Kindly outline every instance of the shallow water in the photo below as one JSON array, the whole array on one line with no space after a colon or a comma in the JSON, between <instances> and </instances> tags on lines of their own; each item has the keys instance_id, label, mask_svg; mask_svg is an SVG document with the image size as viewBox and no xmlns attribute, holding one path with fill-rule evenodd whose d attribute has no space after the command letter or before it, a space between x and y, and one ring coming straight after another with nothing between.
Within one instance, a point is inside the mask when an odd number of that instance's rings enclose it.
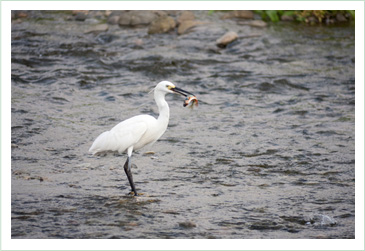
<instances>
[{"instance_id":1,"label":"shallow water","mask_svg":"<svg viewBox=\"0 0 365 251\"><path fill-rule=\"evenodd\" d=\"M94 18L81 22L68 20L68 12L33 12L29 18L12 24L12 98L12 238L289 238L354 238L355 204L355 136L354 25L313 27L293 24L271 24L265 29L254 28L233 20L219 20L219 13L195 12L199 19L211 22L178 37L175 33L147 36L147 28L122 28L111 25L108 31L97 34L84 32L101 20ZM133 162L137 167L132 169L137 189L144 195L134 198L128 195L130 188L122 167L126 156L92 157L87 151L98 135L128 117L142 113L157 115L157 108L149 91L161 80L170 80L180 87L194 93L199 98L199 108L192 110L183 107L183 98L179 96L167 96L171 111L169 129L156 144L133 155ZM224 49L218 49L213 42L228 30L235 30L241 37ZM148 150L156 153L145 154Z\"/></svg>"}]
</instances>

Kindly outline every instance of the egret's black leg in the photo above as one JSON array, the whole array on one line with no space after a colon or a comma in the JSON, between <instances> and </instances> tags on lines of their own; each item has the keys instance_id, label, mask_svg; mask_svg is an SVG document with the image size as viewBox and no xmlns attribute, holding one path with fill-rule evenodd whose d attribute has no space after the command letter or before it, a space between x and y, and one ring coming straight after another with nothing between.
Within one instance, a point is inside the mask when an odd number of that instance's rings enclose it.
<instances>
[{"instance_id":1,"label":"egret's black leg","mask_svg":"<svg viewBox=\"0 0 365 251\"><path fill-rule=\"evenodd\" d=\"M131 170L131 164L130 157L128 157L127 160L124 165L124 169L126 174L132 190L134 192L134 196L137 196L138 195L136 191L135 184L134 186L133 178Z\"/></svg>"}]
</instances>

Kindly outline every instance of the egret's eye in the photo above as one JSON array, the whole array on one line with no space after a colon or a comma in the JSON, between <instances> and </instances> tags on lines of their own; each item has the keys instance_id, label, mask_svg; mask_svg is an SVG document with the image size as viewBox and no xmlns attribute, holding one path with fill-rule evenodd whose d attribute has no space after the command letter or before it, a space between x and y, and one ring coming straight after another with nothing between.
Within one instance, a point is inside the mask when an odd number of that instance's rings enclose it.
<instances>
[{"instance_id":1,"label":"egret's eye","mask_svg":"<svg viewBox=\"0 0 365 251\"><path fill-rule=\"evenodd\" d=\"M168 90L170 90L174 87L170 85L166 85L166 88L167 86Z\"/></svg>"}]
</instances>

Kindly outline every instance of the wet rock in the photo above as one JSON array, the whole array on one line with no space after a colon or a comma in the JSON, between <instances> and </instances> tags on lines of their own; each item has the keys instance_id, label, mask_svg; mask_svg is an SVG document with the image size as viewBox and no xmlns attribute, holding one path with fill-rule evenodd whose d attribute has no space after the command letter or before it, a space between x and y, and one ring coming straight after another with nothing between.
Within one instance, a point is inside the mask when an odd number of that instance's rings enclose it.
<instances>
[{"instance_id":1,"label":"wet rock","mask_svg":"<svg viewBox=\"0 0 365 251\"><path fill-rule=\"evenodd\" d=\"M158 10L154 10L153 12L156 16L157 17L168 16L168 13L166 11Z\"/></svg>"},{"instance_id":2,"label":"wet rock","mask_svg":"<svg viewBox=\"0 0 365 251\"><path fill-rule=\"evenodd\" d=\"M91 164L92 163L82 163L78 164L74 167L77 168L78 168L82 170L88 170L90 168Z\"/></svg>"},{"instance_id":3,"label":"wet rock","mask_svg":"<svg viewBox=\"0 0 365 251\"><path fill-rule=\"evenodd\" d=\"M212 45L208 45L206 49L207 52L210 53L218 54L222 54L221 52L221 48L217 48L217 46Z\"/></svg>"},{"instance_id":4,"label":"wet rock","mask_svg":"<svg viewBox=\"0 0 365 251\"><path fill-rule=\"evenodd\" d=\"M325 19L325 23L328 24L334 24L335 22L336 21L332 18L328 17Z\"/></svg>"},{"instance_id":5,"label":"wet rock","mask_svg":"<svg viewBox=\"0 0 365 251\"><path fill-rule=\"evenodd\" d=\"M110 24L115 25L119 24L120 19L121 18L119 17L126 13L129 12L124 10L120 11L122 10L119 10L115 11L111 11L108 16L107 19L107 23Z\"/></svg>"},{"instance_id":6,"label":"wet rock","mask_svg":"<svg viewBox=\"0 0 365 251\"><path fill-rule=\"evenodd\" d=\"M11 17L12 21L13 19L26 18L28 17L28 13L24 11L12 11L11 13Z\"/></svg>"},{"instance_id":7,"label":"wet rock","mask_svg":"<svg viewBox=\"0 0 365 251\"><path fill-rule=\"evenodd\" d=\"M337 224L337 222L333 217L326 215L319 214L317 215L312 216L308 217L305 217L306 225L323 226L333 226Z\"/></svg>"},{"instance_id":8,"label":"wet rock","mask_svg":"<svg viewBox=\"0 0 365 251\"><path fill-rule=\"evenodd\" d=\"M19 176L30 175L29 173L21 170L17 170L19 171L13 171L13 175Z\"/></svg>"},{"instance_id":9,"label":"wet rock","mask_svg":"<svg viewBox=\"0 0 365 251\"><path fill-rule=\"evenodd\" d=\"M316 17L312 16L311 16L309 17L308 17L307 21L309 24L313 24L318 23L318 21Z\"/></svg>"},{"instance_id":10,"label":"wet rock","mask_svg":"<svg viewBox=\"0 0 365 251\"><path fill-rule=\"evenodd\" d=\"M106 24L101 24L97 25L86 31L85 34L92 33L96 34L107 31L109 28L110 27Z\"/></svg>"},{"instance_id":11,"label":"wet rock","mask_svg":"<svg viewBox=\"0 0 365 251\"><path fill-rule=\"evenodd\" d=\"M100 11L101 10L97 11L94 11L90 12L89 17L90 15L94 18L98 20L104 19L108 16L109 16L110 12L109 14L106 14L109 12L104 11Z\"/></svg>"},{"instance_id":12,"label":"wet rock","mask_svg":"<svg viewBox=\"0 0 365 251\"><path fill-rule=\"evenodd\" d=\"M266 27L267 25L267 23L261 20L254 20L250 22L249 25L253 27L262 28Z\"/></svg>"},{"instance_id":13,"label":"wet rock","mask_svg":"<svg viewBox=\"0 0 365 251\"><path fill-rule=\"evenodd\" d=\"M148 151L143 154L144 155L153 155L156 153L153 151Z\"/></svg>"},{"instance_id":14,"label":"wet rock","mask_svg":"<svg viewBox=\"0 0 365 251\"><path fill-rule=\"evenodd\" d=\"M162 16L153 21L149 27L148 32L148 34L165 33L175 28L176 27L176 23L174 19L172 17L168 16Z\"/></svg>"},{"instance_id":15,"label":"wet rock","mask_svg":"<svg viewBox=\"0 0 365 251\"><path fill-rule=\"evenodd\" d=\"M180 13L181 13L181 11L175 10L164 10L165 13L170 16L175 17Z\"/></svg>"},{"instance_id":16,"label":"wet rock","mask_svg":"<svg viewBox=\"0 0 365 251\"><path fill-rule=\"evenodd\" d=\"M26 180L39 180L41 182L46 181L44 180L48 180L49 179L44 177L38 176L28 176L23 178Z\"/></svg>"},{"instance_id":17,"label":"wet rock","mask_svg":"<svg viewBox=\"0 0 365 251\"><path fill-rule=\"evenodd\" d=\"M234 18L245 19L253 19L254 17L254 13L252 11L248 10L234 10L236 11L231 11L225 14L220 18L225 19L230 19Z\"/></svg>"},{"instance_id":18,"label":"wet rock","mask_svg":"<svg viewBox=\"0 0 365 251\"><path fill-rule=\"evenodd\" d=\"M89 14L89 10L73 10L72 13L72 15L76 15L80 13L83 13L87 15Z\"/></svg>"},{"instance_id":19,"label":"wet rock","mask_svg":"<svg viewBox=\"0 0 365 251\"><path fill-rule=\"evenodd\" d=\"M180 213L178 211L172 210L166 210L161 213L176 215L179 215Z\"/></svg>"},{"instance_id":20,"label":"wet rock","mask_svg":"<svg viewBox=\"0 0 365 251\"><path fill-rule=\"evenodd\" d=\"M177 19L177 23L180 24L184 22L185 21L191 20L195 20L195 16L193 12L191 11L183 11Z\"/></svg>"},{"instance_id":21,"label":"wet rock","mask_svg":"<svg viewBox=\"0 0 365 251\"><path fill-rule=\"evenodd\" d=\"M278 230L283 228L283 226L275 222L273 222L268 220L264 220L262 221L256 222L250 226L249 225L249 229L254 230L264 231L269 230Z\"/></svg>"},{"instance_id":22,"label":"wet rock","mask_svg":"<svg viewBox=\"0 0 365 251\"><path fill-rule=\"evenodd\" d=\"M20 18L27 18L28 16L29 15L25 12L20 12L16 15Z\"/></svg>"},{"instance_id":23,"label":"wet rock","mask_svg":"<svg viewBox=\"0 0 365 251\"><path fill-rule=\"evenodd\" d=\"M339 22L346 22L347 20L345 16L341 13L338 13L336 16L336 20Z\"/></svg>"},{"instance_id":24,"label":"wet rock","mask_svg":"<svg viewBox=\"0 0 365 251\"><path fill-rule=\"evenodd\" d=\"M187 228L192 228L196 227L196 224L195 223L190 221L185 221L187 222L181 222L179 223L179 227L185 228L189 229Z\"/></svg>"},{"instance_id":25,"label":"wet rock","mask_svg":"<svg viewBox=\"0 0 365 251\"><path fill-rule=\"evenodd\" d=\"M216 41L216 45L221 48L225 48L228 44L236 40L238 37L237 33L233 31L230 31L228 32L218 39Z\"/></svg>"},{"instance_id":26,"label":"wet rock","mask_svg":"<svg viewBox=\"0 0 365 251\"><path fill-rule=\"evenodd\" d=\"M119 15L115 15L113 16L109 16L107 22L109 24L115 25L119 23L119 19L120 19Z\"/></svg>"},{"instance_id":27,"label":"wet rock","mask_svg":"<svg viewBox=\"0 0 365 251\"><path fill-rule=\"evenodd\" d=\"M139 47L143 46L144 43L142 39L136 39L135 41L134 39L134 44Z\"/></svg>"},{"instance_id":28,"label":"wet rock","mask_svg":"<svg viewBox=\"0 0 365 251\"><path fill-rule=\"evenodd\" d=\"M179 26L178 29L178 33L179 35L183 34L187 32L194 27L200 25L204 24L205 23L200 21L194 20L185 20L187 21L183 21Z\"/></svg>"},{"instance_id":29,"label":"wet rock","mask_svg":"<svg viewBox=\"0 0 365 251\"><path fill-rule=\"evenodd\" d=\"M82 11L78 12L77 11L75 18L76 21L85 21L88 16L88 12Z\"/></svg>"},{"instance_id":30,"label":"wet rock","mask_svg":"<svg viewBox=\"0 0 365 251\"><path fill-rule=\"evenodd\" d=\"M293 16L283 15L281 17L281 21L294 21L294 17Z\"/></svg>"},{"instance_id":31,"label":"wet rock","mask_svg":"<svg viewBox=\"0 0 365 251\"><path fill-rule=\"evenodd\" d=\"M120 15L119 20L119 25L122 26L146 26L153 22L156 19L157 15L152 11L131 11L129 12L124 12Z\"/></svg>"},{"instance_id":32,"label":"wet rock","mask_svg":"<svg viewBox=\"0 0 365 251\"><path fill-rule=\"evenodd\" d=\"M102 44L110 43L111 42L118 37L116 36L111 34L107 34L106 33L102 34L97 37L97 41Z\"/></svg>"}]
</instances>

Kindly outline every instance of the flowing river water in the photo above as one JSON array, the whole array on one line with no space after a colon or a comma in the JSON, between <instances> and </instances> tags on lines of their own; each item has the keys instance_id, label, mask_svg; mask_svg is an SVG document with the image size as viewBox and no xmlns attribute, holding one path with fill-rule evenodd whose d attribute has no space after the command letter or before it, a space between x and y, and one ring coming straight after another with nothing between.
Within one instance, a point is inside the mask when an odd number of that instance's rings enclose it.
<instances>
[{"instance_id":1,"label":"flowing river water","mask_svg":"<svg viewBox=\"0 0 365 251\"><path fill-rule=\"evenodd\" d=\"M69 12L34 11L24 20L12 24L12 45L11 122L12 126L11 229L12 238L28 239L41 238L162 238L238 238L355 238L355 80L354 25L313 26L291 23L270 24L264 28L253 27L236 20L220 20L219 14L196 11L195 15L206 23L183 35L175 33L148 35L146 27L129 28L110 25L106 32L86 32L100 21L97 16L81 22L69 18ZM136 198L128 195L130 189L123 167L127 155L98 157L91 156L87 151L95 138L124 119L143 113L159 116L150 90L161 80L169 80L179 87L195 94L200 101L197 109L184 108L182 96L168 95L167 100L170 106L170 122L166 133L152 147L143 149L133 155L133 172L137 190L144 194ZM240 38L223 49L216 47L215 40L230 30L236 31Z\"/></svg>"}]
</instances>

